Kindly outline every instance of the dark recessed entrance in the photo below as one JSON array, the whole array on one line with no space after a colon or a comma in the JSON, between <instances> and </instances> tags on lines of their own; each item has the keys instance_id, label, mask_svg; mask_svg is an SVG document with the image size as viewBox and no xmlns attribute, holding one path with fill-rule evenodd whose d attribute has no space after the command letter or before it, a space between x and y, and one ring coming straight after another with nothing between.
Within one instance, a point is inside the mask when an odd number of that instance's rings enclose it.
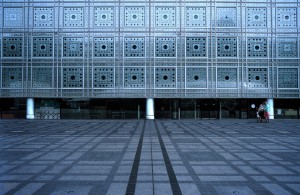
<instances>
[{"instance_id":1,"label":"dark recessed entrance","mask_svg":"<svg viewBox=\"0 0 300 195\"><path fill-rule=\"evenodd\" d=\"M199 118L204 119L218 119L219 117L219 112L220 106L219 101L213 100L207 99L209 100L202 99L197 102L197 108L200 112L198 116Z\"/></svg>"}]
</instances>

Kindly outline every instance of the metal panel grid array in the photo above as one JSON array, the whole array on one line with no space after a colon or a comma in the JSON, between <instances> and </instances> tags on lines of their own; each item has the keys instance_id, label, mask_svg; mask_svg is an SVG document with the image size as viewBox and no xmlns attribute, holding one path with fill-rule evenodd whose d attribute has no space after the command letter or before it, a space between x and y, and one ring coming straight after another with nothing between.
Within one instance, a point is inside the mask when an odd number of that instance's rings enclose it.
<instances>
[{"instance_id":1,"label":"metal panel grid array","mask_svg":"<svg viewBox=\"0 0 300 195\"><path fill-rule=\"evenodd\" d=\"M34 0L14 1L0 0L0 97L100 97L120 97L205 98L218 97L222 98L265 97L280 97L289 98L300 97L299 60L300 40L300 4L297 0L239 1L235 0L223 1L168 0L146 1L139 0L103 1L59 0L55 1L45 0L40 1Z\"/></svg>"}]
</instances>

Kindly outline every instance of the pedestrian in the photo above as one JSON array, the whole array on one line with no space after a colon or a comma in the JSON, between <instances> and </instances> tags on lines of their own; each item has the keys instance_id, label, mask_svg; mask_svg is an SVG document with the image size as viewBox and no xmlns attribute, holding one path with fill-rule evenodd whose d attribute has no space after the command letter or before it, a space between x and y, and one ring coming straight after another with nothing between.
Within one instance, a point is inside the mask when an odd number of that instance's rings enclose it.
<instances>
[{"instance_id":1,"label":"pedestrian","mask_svg":"<svg viewBox=\"0 0 300 195\"><path fill-rule=\"evenodd\" d=\"M269 122L269 112L270 108L268 103L266 100L264 103L264 109L263 107L264 111L264 115L266 122Z\"/></svg>"},{"instance_id":2,"label":"pedestrian","mask_svg":"<svg viewBox=\"0 0 300 195\"><path fill-rule=\"evenodd\" d=\"M257 113L257 120L258 122L262 122L262 120L264 117L264 104L263 103L261 104L260 105L258 109L256 115Z\"/></svg>"}]
</instances>

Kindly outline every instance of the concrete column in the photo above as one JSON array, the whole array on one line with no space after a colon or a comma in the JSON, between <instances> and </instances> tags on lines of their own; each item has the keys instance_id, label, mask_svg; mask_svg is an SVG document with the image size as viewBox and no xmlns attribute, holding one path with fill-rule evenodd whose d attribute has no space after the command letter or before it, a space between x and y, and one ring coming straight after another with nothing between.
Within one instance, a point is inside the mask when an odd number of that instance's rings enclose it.
<instances>
[{"instance_id":1,"label":"concrete column","mask_svg":"<svg viewBox=\"0 0 300 195\"><path fill-rule=\"evenodd\" d=\"M34 119L34 98L27 98L26 111L26 119Z\"/></svg>"},{"instance_id":2,"label":"concrete column","mask_svg":"<svg viewBox=\"0 0 300 195\"><path fill-rule=\"evenodd\" d=\"M269 119L274 119L274 99L271 98L267 100L267 101L269 105L270 110L269 111L269 115L270 115Z\"/></svg>"},{"instance_id":3,"label":"concrete column","mask_svg":"<svg viewBox=\"0 0 300 195\"><path fill-rule=\"evenodd\" d=\"M147 98L146 103L146 119L152 119L156 118L154 116L154 98Z\"/></svg>"}]
</instances>

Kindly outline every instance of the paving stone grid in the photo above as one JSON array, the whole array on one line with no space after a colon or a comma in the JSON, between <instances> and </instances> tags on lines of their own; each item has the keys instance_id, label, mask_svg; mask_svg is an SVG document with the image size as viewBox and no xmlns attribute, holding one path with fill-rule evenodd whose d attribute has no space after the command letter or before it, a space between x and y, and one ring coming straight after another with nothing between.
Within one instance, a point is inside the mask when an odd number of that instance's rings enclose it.
<instances>
[{"instance_id":1,"label":"paving stone grid","mask_svg":"<svg viewBox=\"0 0 300 195\"><path fill-rule=\"evenodd\" d=\"M0 120L0 194L52 194L56 195L71 194L107 194L111 195L132 194L154 195L175 194L189 194L193 195L202 194L296 194L300 194L300 120L274 120L269 123L257 123L251 120L106 120Z\"/></svg>"}]
</instances>

